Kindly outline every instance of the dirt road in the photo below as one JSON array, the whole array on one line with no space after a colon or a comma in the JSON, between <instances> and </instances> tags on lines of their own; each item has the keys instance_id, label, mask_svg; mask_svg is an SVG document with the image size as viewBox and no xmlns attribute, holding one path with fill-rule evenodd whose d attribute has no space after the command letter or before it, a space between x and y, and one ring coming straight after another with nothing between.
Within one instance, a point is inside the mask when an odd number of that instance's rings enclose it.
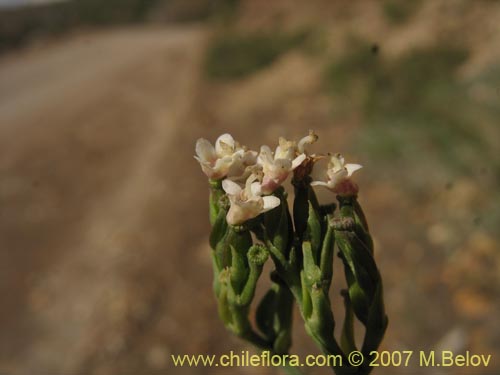
<instances>
[{"instance_id":1,"label":"dirt road","mask_svg":"<svg viewBox=\"0 0 500 375\"><path fill-rule=\"evenodd\" d=\"M448 350L499 355L498 303L498 241L481 223L496 220L491 203L495 186L479 175L451 175L446 187L428 176L416 174L403 162L393 161L375 151L360 152L357 143L368 126L356 112L343 114L342 101L333 105L340 114L332 116L332 100L323 87L325 60L292 50L266 68L234 82L212 82L199 76L208 30L190 26L171 28L144 28L85 32L0 58L0 374L70 375L185 374L254 374L252 367L174 368L169 354L226 354L252 348L226 331L219 320L211 286L212 274L208 255L207 182L192 156L197 137L214 138L227 130L252 149L275 143L279 136L298 139L313 128L320 136L314 152L343 152L348 159L366 166L357 178L361 187L360 200L365 209L376 243L376 258L382 274L390 326L381 349ZM293 352L303 356L318 352L296 313ZM343 286L342 266L337 259L332 299L337 316L342 316L343 304L339 291ZM319 199L326 203L334 199L327 190L318 190ZM351 28L341 29L336 22L331 29L351 38ZM378 35L376 24L360 18L373 35ZM280 370L263 367L258 373L277 374ZM325 374L325 368L307 369L310 374ZM391 35L397 40L403 28L399 25ZM426 145L408 144L408 153ZM384 369L384 373L398 373L398 367ZM259 284L256 301L266 289ZM427 140L425 128L416 134Z\"/></svg>"},{"instance_id":2,"label":"dirt road","mask_svg":"<svg viewBox=\"0 0 500 375\"><path fill-rule=\"evenodd\" d=\"M193 167L192 149L183 145L192 144L194 124L189 123L189 112L197 79L204 38L203 29L182 29L120 30L74 36L46 48L29 51L0 60L0 226L0 293L2 300L0 315L0 373L96 373L125 368L163 368L170 349L160 342L142 349L141 339L152 325L161 338L161 331L173 341L172 315L161 314L176 298L190 292L171 284L182 281L183 253L166 248L192 248L200 240L191 234L197 225L206 225L204 220L195 220L189 228L183 227L188 214L198 218L204 215L205 194L196 194L195 184L182 173L184 169ZM111 369L105 364L122 356L129 358ZM151 354L137 360L129 354L134 350ZM210 287L208 283L200 289L210 297ZM188 199L194 212L184 212ZM163 329L151 324L156 318ZM169 314L176 314L176 308L168 308Z\"/></svg>"}]
</instances>

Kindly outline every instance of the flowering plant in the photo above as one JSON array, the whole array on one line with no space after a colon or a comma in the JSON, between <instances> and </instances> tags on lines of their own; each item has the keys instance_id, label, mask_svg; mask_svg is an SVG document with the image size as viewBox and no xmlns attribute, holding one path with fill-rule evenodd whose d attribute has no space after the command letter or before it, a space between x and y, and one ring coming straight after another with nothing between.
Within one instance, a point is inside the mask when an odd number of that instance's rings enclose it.
<instances>
[{"instance_id":1,"label":"flowering plant","mask_svg":"<svg viewBox=\"0 0 500 375\"><path fill-rule=\"evenodd\" d=\"M373 243L364 213L357 199L358 187L351 179L353 173L362 167L358 164L346 164L341 154L323 155L309 154L306 148L317 140L317 135L311 133L297 142L281 139L274 152L267 146L262 146L259 153L242 146L228 134L221 135L213 145L205 139L199 139L196 144L196 158L209 179L210 189L210 220L212 227L210 242L214 276L213 285L220 317L230 331L261 349L280 355L286 355L291 347L292 315L294 301L298 306L307 332L324 353L338 356L343 360L332 369L338 374L369 374L372 352L377 349L384 335L388 322L384 307L381 277L373 255ZM329 292L333 277L334 245L343 264L347 288L341 291L344 301L344 321L339 342L334 336L335 321L330 301ZM275 265L270 277L272 285L257 306L255 315L256 328L251 325L250 308L263 267L269 257ZM356 317L364 327L364 338L359 351L364 359L361 364L352 365L348 355L358 350L354 336L354 321ZM337 202L320 206L312 186L323 186L335 193ZM282 184L291 174L294 190L293 211L289 210L286 192ZM296 368L288 367L286 371L293 372Z\"/></svg>"}]
</instances>

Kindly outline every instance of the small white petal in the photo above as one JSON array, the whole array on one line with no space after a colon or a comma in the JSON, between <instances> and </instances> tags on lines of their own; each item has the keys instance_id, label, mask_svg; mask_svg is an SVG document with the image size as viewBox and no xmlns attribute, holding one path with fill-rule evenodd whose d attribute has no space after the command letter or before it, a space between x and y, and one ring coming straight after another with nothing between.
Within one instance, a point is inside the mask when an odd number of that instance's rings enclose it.
<instances>
[{"instance_id":1,"label":"small white petal","mask_svg":"<svg viewBox=\"0 0 500 375\"><path fill-rule=\"evenodd\" d=\"M311 144L317 141L318 137L313 131L310 131L308 136L304 137L300 140L299 141L297 145L297 149L299 153L304 153L305 151L306 146Z\"/></svg>"},{"instance_id":2,"label":"small white petal","mask_svg":"<svg viewBox=\"0 0 500 375\"><path fill-rule=\"evenodd\" d=\"M226 133L218 137L215 143L215 150L218 156L220 157L231 154L235 151L235 142L233 138L230 134Z\"/></svg>"},{"instance_id":3,"label":"small white petal","mask_svg":"<svg viewBox=\"0 0 500 375\"><path fill-rule=\"evenodd\" d=\"M343 169L344 167L344 159L342 155L340 154L335 154L330 157L329 165L328 166L329 170L332 170L333 172L337 172Z\"/></svg>"},{"instance_id":4,"label":"small white petal","mask_svg":"<svg viewBox=\"0 0 500 375\"><path fill-rule=\"evenodd\" d=\"M195 151L197 155L197 160L201 162L202 161L212 161L216 159L215 149L214 148L208 140L201 138L197 140L196 144Z\"/></svg>"},{"instance_id":5,"label":"small white petal","mask_svg":"<svg viewBox=\"0 0 500 375\"><path fill-rule=\"evenodd\" d=\"M327 183L323 181L313 181L309 184L312 186L324 186L328 187L329 186L328 183Z\"/></svg>"},{"instance_id":6,"label":"small white petal","mask_svg":"<svg viewBox=\"0 0 500 375\"><path fill-rule=\"evenodd\" d=\"M239 156L237 157L243 158L245 154L245 152L242 148L234 150L234 153L232 149L231 150L231 156ZM224 143L222 144L226 145L228 144Z\"/></svg>"},{"instance_id":7,"label":"small white petal","mask_svg":"<svg viewBox=\"0 0 500 375\"><path fill-rule=\"evenodd\" d=\"M313 181L325 181L328 179L326 159L322 158L314 163L313 169L310 175Z\"/></svg>"},{"instance_id":8,"label":"small white petal","mask_svg":"<svg viewBox=\"0 0 500 375\"><path fill-rule=\"evenodd\" d=\"M220 177L209 164L200 162L202 163L200 163L202 170L208 178L212 179L216 179L220 178Z\"/></svg>"},{"instance_id":9,"label":"small white petal","mask_svg":"<svg viewBox=\"0 0 500 375\"><path fill-rule=\"evenodd\" d=\"M330 188L334 187L343 180L347 178L348 178L348 173L346 168L343 168L335 172L334 170L329 170L328 173L328 184Z\"/></svg>"},{"instance_id":10,"label":"small white petal","mask_svg":"<svg viewBox=\"0 0 500 375\"><path fill-rule=\"evenodd\" d=\"M243 175L245 172L246 167L245 166L242 159L242 155L238 154L233 154L232 156L228 156L222 159L226 159L229 160L229 165L227 171L227 176L230 177L234 177L238 178L238 177Z\"/></svg>"},{"instance_id":11,"label":"small white petal","mask_svg":"<svg viewBox=\"0 0 500 375\"><path fill-rule=\"evenodd\" d=\"M249 150L244 153L243 158L242 160L245 165L252 165L256 164L257 160L257 155L259 154L255 151Z\"/></svg>"},{"instance_id":12,"label":"small white petal","mask_svg":"<svg viewBox=\"0 0 500 375\"><path fill-rule=\"evenodd\" d=\"M270 210L280 205L281 202L279 198L274 196L267 196L262 198L263 202L263 211L261 212L265 212Z\"/></svg>"},{"instance_id":13,"label":"small white petal","mask_svg":"<svg viewBox=\"0 0 500 375\"><path fill-rule=\"evenodd\" d=\"M212 168L217 175L220 176L217 178L225 177L227 174L232 165L233 161L231 157L226 157L218 159L217 159L215 163Z\"/></svg>"},{"instance_id":14,"label":"small white petal","mask_svg":"<svg viewBox=\"0 0 500 375\"><path fill-rule=\"evenodd\" d=\"M356 171L362 168L362 165L358 164L345 164L345 168L347 169L348 177L349 177Z\"/></svg>"},{"instance_id":15,"label":"small white petal","mask_svg":"<svg viewBox=\"0 0 500 375\"><path fill-rule=\"evenodd\" d=\"M292 161L292 170L296 169L296 168L302 164L302 162L306 159L306 155L304 154L302 154L298 156Z\"/></svg>"},{"instance_id":16,"label":"small white petal","mask_svg":"<svg viewBox=\"0 0 500 375\"><path fill-rule=\"evenodd\" d=\"M296 148L295 143L294 141L287 141L285 138L281 137L279 139L279 144L276 149L275 152L275 159L293 159L295 152Z\"/></svg>"},{"instance_id":17,"label":"small white petal","mask_svg":"<svg viewBox=\"0 0 500 375\"><path fill-rule=\"evenodd\" d=\"M261 198L255 199L251 199L246 201L242 201L235 199L231 199L230 195L231 205L226 217L227 222L231 225L238 225L257 216L262 213L263 207L263 202Z\"/></svg>"},{"instance_id":18,"label":"small white petal","mask_svg":"<svg viewBox=\"0 0 500 375\"><path fill-rule=\"evenodd\" d=\"M232 203L227 213L226 218L227 223L231 225L237 225L242 224L245 220L245 214L240 207Z\"/></svg>"},{"instance_id":19,"label":"small white petal","mask_svg":"<svg viewBox=\"0 0 500 375\"><path fill-rule=\"evenodd\" d=\"M284 173L288 173L292 168L292 161L288 159L275 159L272 166L272 170L281 174Z\"/></svg>"},{"instance_id":20,"label":"small white petal","mask_svg":"<svg viewBox=\"0 0 500 375\"><path fill-rule=\"evenodd\" d=\"M260 152L258 156L258 162L262 165L272 164L274 160L271 149L266 145L262 145L264 146L261 146Z\"/></svg>"},{"instance_id":21,"label":"small white petal","mask_svg":"<svg viewBox=\"0 0 500 375\"><path fill-rule=\"evenodd\" d=\"M344 166L345 162L345 157L344 159L343 155L339 154L337 154L337 156L341 166Z\"/></svg>"},{"instance_id":22,"label":"small white petal","mask_svg":"<svg viewBox=\"0 0 500 375\"><path fill-rule=\"evenodd\" d=\"M242 190L242 188L236 183L230 180L226 179L222 181L222 186L224 191L229 195L239 195Z\"/></svg>"},{"instance_id":23,"label":"small white petal","mask_svg":"<svg viewBox=\"0 0 500 375\"><path fill-rule=\"evenodd\" d=\"M262 193L261 183L257 182L253 182L251 185L250 190L251 188L251 193L253 197L258 196L260 196Z\"/></svg>"}]
</instances>

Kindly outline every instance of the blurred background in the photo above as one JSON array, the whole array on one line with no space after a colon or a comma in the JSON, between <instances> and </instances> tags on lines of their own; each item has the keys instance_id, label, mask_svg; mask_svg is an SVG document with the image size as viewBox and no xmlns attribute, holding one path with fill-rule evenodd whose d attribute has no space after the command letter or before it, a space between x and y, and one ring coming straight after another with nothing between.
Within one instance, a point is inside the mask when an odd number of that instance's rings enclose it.
<instances>
[{"instance_id":1,"label":"blurred background","mask_svg":"<svg viewBox=\"0 0 500 375\"><path fill-rule=\"evenodd\" d=\"M71 0L65 1L1 0L0 13L0 374L220 374L280 373L275 369L173 368L169 354L222 354L251 348L228 333L218 319L212 291L208 241L207 181L193 157L196 138L214 139L226 131L251 148L276 144L278 137L299 138L313 128L321 138L313 150L339 152L365 168L356 176L361 188L360 196L376 242L376 255L384 280L386 304L390 321L383 348L389 350L448 350L493 355L489 368L428 369L431 374L492 374L500 372L500 188L500 2L491 0L336 1L242 0ZM319 353L296 318L293 353ZM332 293L338 323L344 314L338 295L344 279L338 266ZM387 368L374 373L399 374L405 369ZM327 374L331 370L311 367L309 374ZM423 369L409 367L407 373L424 373ZM333 198L326 192L319 193L323 201Z\"/></svg>"}]
</instances>

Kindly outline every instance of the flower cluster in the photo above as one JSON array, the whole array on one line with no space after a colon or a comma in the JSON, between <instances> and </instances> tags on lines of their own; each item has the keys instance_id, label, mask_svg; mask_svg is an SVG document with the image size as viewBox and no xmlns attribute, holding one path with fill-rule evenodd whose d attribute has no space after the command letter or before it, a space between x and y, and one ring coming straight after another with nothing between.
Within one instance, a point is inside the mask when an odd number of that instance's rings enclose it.
<instances>
[{"instance_id":1,"label":"flower cluster","mask_svg":"<svg viewBox=\"0 0 500 375\"><path fill-rule=\"evenodd\" d=\"M230 201L230 208L227 214L227 222L231 225L239 225L251 219L280 205L280 199L272 195L294 171L298 171L300 166L313 165L310 186L323 186L339 195L357 195L357 185L349 179L355 171L362 167L358 164L345 164L344 158L340 154L330 155L312 155L307 152L307 147L317 141L318 137L314 132L310 131L308 135L297 141L290 141L280 137L275 151L266 145L261 146L260 152L252 151L241 145L229 134L224 134L217 138L214 146L207 139L199 138L196 144L196 154L195 158L200 164L203 171L210 180L222 180L222 187ZM328 160L326 166L323 160ZM302 180L304 175L300 173Z\"/></svg>"},{"instance_id":2,"label":"flower cluster","mask_svg":"<svg viewBox=\"0 0 500 375\"><path fill-rule=\"evenodd\" d=\"M286 356L292 346L292 316L296 304L306 330L322 352L345 358L357 350L367 360L363 365L354 367L347 363L333 368L337 375L357 374L368 375L372 368L368 364L379 346L389 323L384 308L382 281L374 256L373 242L363 210L357 199L358 187L350 178L362 165L346 163L340 154L312 154L308 152L309 146L317 141L317 136L312 132L298 141L280 138L275 149L263 145L257 153L237 143L230 134L222 134L213 145L205 139L198 139L196 146L196 158L210 181L209 214L211 229L209 239L213 270L213 288L220 317L226 328L239 337L261 349ZM330 298L330 287L335 284L333 270L335 254L341 259L347 287L340 292L344 300L345 317L339 341L335 334L335 320ZM268 258L273 264L268 290L261 298L255 293ZM322 186L334 192L336 203L320 204L314 190L314 186ZM293 204L289 204L287 193L282 185L290 177L294 189ZM357 344L354 329L356 319L364 328L363 342Z\"/></svg>"}]
</instances>

